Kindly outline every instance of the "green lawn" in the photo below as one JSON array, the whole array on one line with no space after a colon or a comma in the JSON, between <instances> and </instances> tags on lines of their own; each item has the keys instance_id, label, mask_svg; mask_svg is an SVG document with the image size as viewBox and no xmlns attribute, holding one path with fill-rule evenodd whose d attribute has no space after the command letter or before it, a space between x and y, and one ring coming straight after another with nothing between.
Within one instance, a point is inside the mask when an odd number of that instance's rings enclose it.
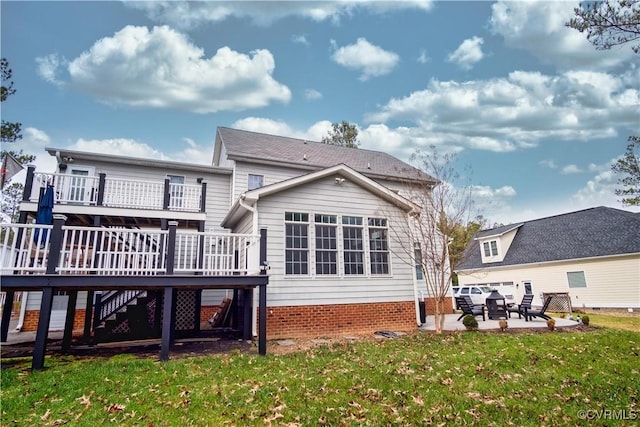
<instances>
[{"instance_id":1,"label":"green lawn","mask_svg":"<svg viewBox=\"0 0 640 427\"><path fill-rule=\"evenodd\" d=\"M439 335L422 333L398 339L329 345L289 354L261 356L234 351L230 354L177 359L164 362L127 355L105 358L47 357L45 371L30 372L30 359L3 361L1 376L2 425L79 425L94 426L99 424L155 426L252 425L417 425L468 424L506 426L621 425L637 425L640 414L640 333L604 328L589 332L495 333L467 332Z\"/></svg>"}]
</instances>

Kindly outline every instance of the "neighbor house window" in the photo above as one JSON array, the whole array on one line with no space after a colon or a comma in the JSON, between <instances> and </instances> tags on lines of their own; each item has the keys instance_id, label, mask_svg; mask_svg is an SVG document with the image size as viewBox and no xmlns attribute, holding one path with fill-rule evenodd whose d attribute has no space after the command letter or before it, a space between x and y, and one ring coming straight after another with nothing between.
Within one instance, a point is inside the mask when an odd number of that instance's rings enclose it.
<instances>
[{"instance_id":1,"label":"neighbor house window","mask_svg":"<svg viewBox=\"0 0 640 427\"><path fill-rule=\"evenodd\" d=\"M498 255L497 241L493 239L493 241L483 243L484 255L485 257L496 256Z\"/></svg>"},{"instance_id":2,"label":"neighbor house window","mask_svg":"<svg viewBox=\"0 0 640 427\"><path fill-rule=\"evenodd\" d=\"M569 288L583 288L587 287L584 271L577 271L575 272L567 272L567 275Z\"/></svg>"},{"instance_id":3,"label":"neighbor house window","mask_svg":"<svg viewBox=\"0 0 640 427\"><path fill-rule=\"evenodd\" d=\"M389 274L389 256L388 237L387 220L382 218L369 218L368 222L370 262L371 270L371 275L376 275Z\"/></svg>"},{"instance_id":4,"label":"neighbor house window","mask_svg":"<svg viewBox=\"0 0 640 427\"><path fill-rule=\"evenodd\" d=\"M337 216L333 215L325 215L317 214L314 216L315 228L315 252L316 258L315 262L316 268L316 274L321 275L333 275L337 274Z\"/></svg>"},{"instance_id":5,"label":"neighbor house window","mask_svg":"<svg viewBox=\"0 0 640 427\"><path fill-rule=\"evenodd\" d=\"M249 174L248 177L248 190L251 190L262 187L264 184L264 176L262 175Z\"/></svg>"},{"instance_id":6,"label":"neighbor house window","mask_svg":"<svg viewBox=\"0 0 640 427\"><path fill-rule=\"evenodd\" d=\"M309 261L308 225L309 219L307 213L301 213L285 212L285 274L290 275L305 275L309 273L308 265Z\"/></svg>"},{"instance_id":7,"label":"neighbor house window","mask_svg":"<svg viewBox=\"0 0 640 427\"><path fill-rule=\"evenodd\" d=\"M364 275L364 256L363 233L363 222L361 217L343 216L342 219L343 241L344 275Z\"/></svg>"}]
</instances>

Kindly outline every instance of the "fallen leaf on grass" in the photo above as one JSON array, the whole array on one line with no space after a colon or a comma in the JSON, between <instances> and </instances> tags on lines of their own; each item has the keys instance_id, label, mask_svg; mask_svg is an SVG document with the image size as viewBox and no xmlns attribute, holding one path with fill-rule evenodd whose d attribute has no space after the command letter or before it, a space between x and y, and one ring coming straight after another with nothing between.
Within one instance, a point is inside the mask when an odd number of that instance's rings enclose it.
<instances>
[{"instance_id":1,"label":"fallen leaf on grass","mask_svg":"<svg viewBox=\"0 0 640 427\"><path fill-rule=\"evenodd\" d=\"M51 412L48 408L45 413L45 414L40 417L42 421L43 421L47 420L51 413Z\"/></svg>"},{"instance_id":2,"label":"fallen leaf on grass","mask_svg":"<svg viewBox=\"0 0 640 427\"><path fill-rule=\"evenodd\" d=\"M125 405L119 404L111 404L108 408L108 412L112 413L115 412L123 411L126 408Z\"/></svg>"}]
</instances>

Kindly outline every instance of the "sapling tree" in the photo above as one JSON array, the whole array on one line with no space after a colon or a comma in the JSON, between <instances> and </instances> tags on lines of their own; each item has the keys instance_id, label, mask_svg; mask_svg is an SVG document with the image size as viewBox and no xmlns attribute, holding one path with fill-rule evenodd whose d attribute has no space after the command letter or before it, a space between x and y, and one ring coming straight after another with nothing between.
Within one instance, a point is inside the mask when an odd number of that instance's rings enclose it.
<instances>
[{"instance_id":1,"label":"sapling tree","mask_svg":"<svg viewBox=\"0 0 640 427\"><path fill-rule=\"evenodd\" d=\"M429 152L418 150L412 155L411 161L420 171L414 180L406 183L401 193L415 204L416 208L406 226L396 227L395 237L404 254L404 259L410 259L424 278L432 305L436 332L441 333L444 327L445 315L448 309L453 272L458 264L463 261L463 249L452 256L451 245L461 229L470 229L471 218L478 218L472 213L473 205L471 195L472 186L469 181L464 179L455 169L455 154L440 153L434 145Z\"/></svg>"}]
</instances>

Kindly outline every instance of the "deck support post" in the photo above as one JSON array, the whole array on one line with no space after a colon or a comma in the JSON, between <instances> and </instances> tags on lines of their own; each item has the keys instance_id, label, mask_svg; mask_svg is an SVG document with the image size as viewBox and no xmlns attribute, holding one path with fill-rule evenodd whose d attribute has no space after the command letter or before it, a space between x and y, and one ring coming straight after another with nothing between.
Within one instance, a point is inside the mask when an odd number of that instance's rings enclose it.
<instances>
[{"instance_id":1,"label":"deck support post","mask_svg":"<svg viewBox=\"0 0 640 427\"><path fill-rule=\"evenodd\" d=\"M83 335L83 340L88 343L90 342L92 321L93 307L94 291L87 291L87 296L85 310L84 328Z\"/></svg>"},{"instance_id":2,"label":"deck support post","mask_svg":"<svg viewBox=\"0 0 640 427\"><path fill-rule=\"evenodd\" d=\"M77 297L78 291L74 290L69 292L69 297L67 305L65 324L62 343L62 350L63 354L68 352L71 346L75 316L76 308Z\"/></svg>"},{"instance_id":3,"label":"deck support post","mask_svg":"<svg viewBox=\"0 0 640 427\"><path fill-rule=\"evenodd\" d=\"M175 324L174 295L174 291L173 287L164 287L163 310L162 331L160 361L165 361L169 359L169 352L173 337Z\"/></svg>"},{"instance_id":4,"label":"deck support post","mask_svg":"<svg viewBox=\"0 0 640 427\"><path fill-rule=\"evenodd\" d=\"M6 292L5 301L3 310L2 315L0 335L0 342L6 342L7 340L10 320L15 292L12 290Z\"/></svg>"},{"instance_id":5,"label":"deck support post","mask_svg":"<svg viewBox=\"0 0 640 427\"><path fill-rule=\"evenodd\" d=\"M266 355L266 341L267 333L266 328L267 320L266 322L267 312L266 306L267 300L267 293L266 284L260 284L259 287L259 324L258 351L260 355Z\"/></svg>"},{"instance_id":6,"label":"deck support post","mask_svg":"<svg viewBox=\"0 0 640 427\"><path fill-rule=\"evenodd\" d=\"M243 317L242 328L243 340L247 341L252 338L252 315L253 311L252 307L253 303L253 289L242 289L243 309Z\"/></svg>"},{"instance_id":7,"label":"deck support post","mask_svg":"<svg viewBox=\"0 0 640 427\"><path fill-rule=\"evenodd\" d=\"M53 287L48 286L43 288L38 324L34 346L32 364L32 370L40 370L44 368L44 361L46 350L46 344L48 337L48 331L50 322L53 299Z\"/></svg>"}]
</instances>

